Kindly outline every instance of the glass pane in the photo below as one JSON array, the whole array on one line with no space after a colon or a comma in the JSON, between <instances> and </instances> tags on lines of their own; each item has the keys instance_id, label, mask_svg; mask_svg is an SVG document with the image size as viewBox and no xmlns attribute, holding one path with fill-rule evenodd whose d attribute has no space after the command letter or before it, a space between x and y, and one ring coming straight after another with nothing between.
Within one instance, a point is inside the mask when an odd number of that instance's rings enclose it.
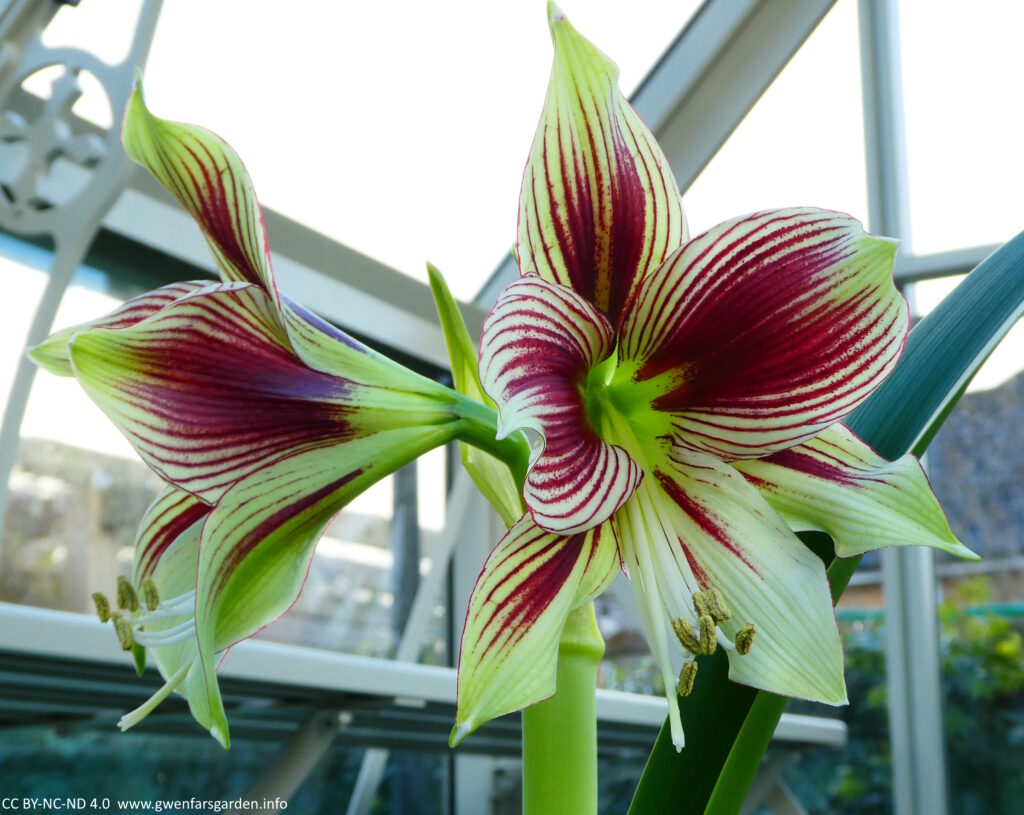
<instances>
[{"instance_id":1,"label":"glass pane","mask_svg":"<svg viewBox=\"0 0 1024 815\"><path fill-rule=\"evenodd\" d=\"M1019 33L1024 27L1024 5L1000 0L979 0L968 5L946 0L939 2L900 2L900 20L912 250L924 254L970 246L1004 242L1024 227L1024 153L1020 150L1024 113L1015 90L1024 71L1024 52L1019 45Z\"/></svg>"},{"instance_id":2,"label":"glass pane","mask_svg":"<svg viewBox=\"0 0 1024 815\"><path fill-rule=\"evenodd\" d=\"M684 205L694 235L730 218L760 209L791 206L813 206L846 211L865 222L867 213L859 51L856 0L839 0L684 195Z\"/></svg>"},{"instance_id":3,"label":"glass pane","mask_svg":"<svg viewBox=\"0 0 1024 815\"><path fill-rule=\"evenodd\" d=\"M523 169L542 105L552 57L543 3L489 2L485 13L471 0L436 4L345 4L325 2L308 3L301 14L281 14L274 5L181 0L164 6L147 71L147 96L156 113L209 126L240 150L264 204L419 279L426 279L425 260L430 259L445 273L455 294L468 299L484 282L515 237L518 196ZM699 5L699 0L636 0L624 14L620 3L606 1L575 4L567 10L576 26L619 62L625 92L631 92ZM273 43L272 53L254 51L253 43Z\"/></svg>"},{"instance_id":4,"label":"glass pane","mask_svg":"<svg viewBox=\"0 0 1024 815\"><path fill-rule=\"evenodd\" d=\"M935 565L941 596L940 623L945 724L952 812L970 815L1018 813L1024 794L1024 628L1024 450L1020 429L1021 407L1024 403L1024 324L1018 323L989 359L930 446L925 463L954 532L983 559L975 564L938 554ZM927 313L958 281L951 279L916 284L912 300L921 314Z\"/></svg>"}]
</instances>

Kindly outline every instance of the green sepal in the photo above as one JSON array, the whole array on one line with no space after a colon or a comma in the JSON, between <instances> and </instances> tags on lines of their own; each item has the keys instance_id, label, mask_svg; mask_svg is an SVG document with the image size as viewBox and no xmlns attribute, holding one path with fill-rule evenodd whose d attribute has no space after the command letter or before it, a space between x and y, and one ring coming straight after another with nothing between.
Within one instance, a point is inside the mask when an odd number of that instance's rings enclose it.
<instances>
[{"instance_id":1,"label":"green sepal","mask_svg":"<svg viewBox=\"0 0 1024 815\"><path fill-rule=\"evenodd\" d=\"M137 675L141 677L144 674L146 666L146 649L136 642L133 642L132 647L132 655L136 670Z\"/></svg>"},{"instance_id":2,"label":"green sepal","mask_svg":"<svg viewBox=\"0 0 1024 815\"><path fill-rule=\"evenodd\" d=\"M440 271L433 264L427 263L430 286L448 349L455 391L495 411L496 405L484 391L479 378L477 345L473 341L457 304ZM495 457L465 442L459 442L460 458L464 467L478 488L509 528L519 519L523 512L519 488L509 466Z\"/></svg>"}]
</instances>

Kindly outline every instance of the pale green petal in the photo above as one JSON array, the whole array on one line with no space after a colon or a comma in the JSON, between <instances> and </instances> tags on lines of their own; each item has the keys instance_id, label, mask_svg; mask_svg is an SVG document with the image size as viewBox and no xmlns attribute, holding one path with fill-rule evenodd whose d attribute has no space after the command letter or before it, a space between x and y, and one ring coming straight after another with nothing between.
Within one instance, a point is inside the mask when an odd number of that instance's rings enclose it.
<instances>
[{"instance_id":1,"label":"pale green petal","mask_svg":"<svg viewBox=\"0 0 1024 815\"><path fill-rule=\"evenodd\" d=\"M919 462L909 454L893 462L886 461L844 426L837 423L806 443L763 459L741 461L734 464L794 530L823 530L833 538L838 556L848 557L886 546L919 545L929 546L965 559L978 560L977 556L957 540Z\"/></svg>"},{"instance_id":2,"label":"pale green petal","mask_svg":"<svg viewBox=\"0 0 1024 815\"><path fill-rule=\"evenodd\" d=\"M315 546L328 521L355 496L380 479L424 453L453 439L449 425L430 428L401 428L287 457L249 475L225 493L204 524L198 569L196 621L203 677L201 699L190 684L187 690L194 714L222 744L228 744L228 727L216 679L216 667L224 650L259 631L286 611L297 599L305 580Z\"/></svg>"},{"instance_id":3,"label":"pale green petal","mask_svg":"<svg viewBox=\"0 0 1024 815\"><path fill-rule=\"evenodd\" d=\"M131 326L174 302L178 299L207 285L209 281L190 281L171 284L130 299L109 314L97 319L55 332L38 345L28 349L30 357L43 368L54 374L65 376L73 376L70 360L69 343L74 334L92 328L104 328L119 329Z\"/></svg>"},{"instance_id":4,"label":"pale green petal","mask_svg":"<svg viewBox=\"0 0 1024 815\"><path fill-rule=\"evenodd\" d=\"M517 250L521 270L573 288L617 324L623 307L638 283L687 238L679 192L667 160L653 136L618 88L618 70L614 63L574 28L553 2L549 6L549 22L554 48L554 59L544 106L524 174L520 198Z\"/></svg>"},{"instance_id":5,"label":"pale green petal","mask_svg":"<svg viewBox=\"0 0 1024 815\"><path fill-rule=\"evenodd\" d=\"M609 522L589 531L568 537L545 532L526 514L505 536L487 560L470 600L459 661L457 720L450 740L453 746L489 720L548 698L555 692L559 637L570 613L599 595L614 580L619 564L613 529Z\"/></svg>"}]
</instances>

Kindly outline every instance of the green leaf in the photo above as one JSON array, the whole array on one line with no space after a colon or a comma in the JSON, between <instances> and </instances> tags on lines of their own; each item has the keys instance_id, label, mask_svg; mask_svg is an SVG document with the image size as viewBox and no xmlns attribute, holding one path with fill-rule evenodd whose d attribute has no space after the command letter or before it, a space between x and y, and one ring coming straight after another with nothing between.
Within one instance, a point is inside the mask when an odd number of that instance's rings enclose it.
<instances>
[{"instance_id":1,"label":"green leaf","mask_svg":"<svg viewBox=\"0 0 1024 815\"><path fill-rule=\"evenodd\" d=\"M427 264L430 285L448 349L454 386L458 392L494 410L495 404L484 391L479 378L477 344L473 341L460 311L440 271L434 265ZM523 514L519 488L509 467L497 458L465 442L460 442L460 457L463 465L478 488L495 509L509 529Z\"/></svg>"},{"instance_id":2,"label":"green leaf","mask_svg":"<svg viewBox=\"0 0 1024 815\"><path fill-rule=\"evenodd\" d=\"M981 263L948 298L911 331L903 357L893 373L863 406L848 418L847 425L884 457L894 460L909 450L920 456L965 390L967 384L1024 310L1024 232ZM715 682L698 682L693 695L683 702L688 747L677 755L665 726L659 735L629 811L633 815L671 811L682 815L738 813L788 699L730 683L723 678ZM839 598L860 561L860 557L831 561L829 578L834 598ZM702 679L708 679L702 665Z\"/></svg>"}]
</instances>

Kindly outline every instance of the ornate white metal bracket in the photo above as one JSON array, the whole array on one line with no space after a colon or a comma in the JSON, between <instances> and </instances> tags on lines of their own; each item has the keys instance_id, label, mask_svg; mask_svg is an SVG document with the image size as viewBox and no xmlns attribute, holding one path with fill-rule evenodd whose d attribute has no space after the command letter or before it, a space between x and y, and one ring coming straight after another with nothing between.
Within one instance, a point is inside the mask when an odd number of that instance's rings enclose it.
<instances>
[{"instance_id":1,"label":"ornate white metal bracket","mask_svg":"<svg viewBox=\"0 0 1024 815\"><path fill-rule=\"evenodd\" d=\"M0 228L26 237L49 236L55 250L48 281L26 338L26 347L39 343L50 332L62 296L97 232L100 224L124 187L131 167L119 144L119 127L113 126L105 133L77 132L71 110L82 94L80 78L84 72L95 77L113 112L123 110L132 88L135 69L145 63L163 0L144 0L126 59L112 66L82 48L51 48L43 43L42 33L60 6L51 0L13 0L0 8L0 140L7 148L0 163ZM8 481L16 454L20 430L36 368L26 357L18 365L0 428L0 520L4 517L8 496ZM42 71L53 75L50 98L41 103L24 89Z\"/></svg>"}]
</instances>

